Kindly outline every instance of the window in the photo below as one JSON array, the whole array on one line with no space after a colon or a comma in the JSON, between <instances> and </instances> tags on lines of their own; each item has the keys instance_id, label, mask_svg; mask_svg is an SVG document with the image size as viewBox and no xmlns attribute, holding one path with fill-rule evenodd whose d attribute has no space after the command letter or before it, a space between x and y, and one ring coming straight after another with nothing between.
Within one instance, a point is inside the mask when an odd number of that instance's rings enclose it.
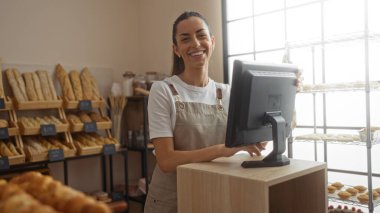
<instances>
[{"instance_id":1,"label":"window","mask_svg":"<svg viewBox=\"0 0 380 213\"><path fill-rule=\"evenodd\" d=\"M380 83L380 14L378 10L380 6L380 0L246 0L242 1L230 0L224 0L223 28L225 33L224 60L229 63L224 68L225 83L231 82L233 60L237 59L279 63L283 61L285 53L289 53L289 60L303 70L304 85L339 84L363 84L367 81ZM361 91L354 91L322 93L298 93L296 100L297 122L298 127L293 134L319 133L357 134L360 128L366 127L368 119L372 126L380 127L380 96L379 87L371 89L368 97L363 85ZM346 146L345 150L338 144L333 144L328 147L329 168L352 170L367 172L367 154L365 146ZM294 157L313 160L324 161L324 149L323 144L306 144L293 148ZM373 186L380 186L380 167L374 165L372 169L375 177ZM358 156L361 161L346 161L342 162L342 158L352 159L352 156ZM380 154L372 154L372 162L380 162ZM380 146L373 146L372 153L379 153ZM329 171L329 178L341 177ZM315 147L320 150L317 154L312 151ZM367 184L364 177L362 185ZM339 159L335 156L339 152ZM366 105L368 99L370 104Z\"/></svg>"}]
</instances>

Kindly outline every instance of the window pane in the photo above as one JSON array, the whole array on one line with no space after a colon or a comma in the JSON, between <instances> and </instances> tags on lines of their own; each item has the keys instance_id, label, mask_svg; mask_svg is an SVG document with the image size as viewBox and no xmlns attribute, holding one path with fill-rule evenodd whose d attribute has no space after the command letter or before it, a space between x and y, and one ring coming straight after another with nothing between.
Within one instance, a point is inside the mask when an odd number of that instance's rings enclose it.
<instances>
[{"instance_id":1,"label":"window pane","mask_svg":"<svg viewBox=\"0 0 380 213\"><path fill-rule=\"evenodd\" d=\"M274 51L261 53L257 53L256 56L256 60L260 62L278 63L282 63L282 59L285 51L283 50L281 51Z\"/></svg>"},{"instance_id":2,"label":"window pane","mask_svg":"<svg viewBox=\"0 0 380 213\"><path fill-rule=\"evenodd\" d=\"M314 118L313 99L313 95L309 93L308 94L304 93L300 93L296 95L296 103L295 101L296 114L297 120L296 118L297 125L306 125L310 126L314 125ZM316 117L315 119L316 125L322 126L323 124L323 108L322 95L316 95L315 101L316 105Z\"/></svg>"},{"instance_id":3,"label":"window pane","mask_svg":"<svg viewBox=\"0 0 380 213\"><path fill-rule=\"evenodd\" d=\"M263 50L279 48L285 47L285 42L284 19L284 12L277 12L275 13L259 16L255 18L255 39L256 51Z\"/></svg>"},{"instance_id":4,"label":"window pane","mask_svg":"<svg viewBox=\"0 0 380 213\"><path fill-rule=\"evenodd\" d=\"M252 1L254 0L239 0L238 4L236 1L237 0L226 0L227 2L227 20L232 20L244 17L251 16L252 16Z\"/></svg>"},{"instance_id":5,"label":"window pane","mask_svg":"<svg viewBox=\"0 0 380 213\"><path fill-rule=\"evenodd\" d=\"M257 14L272 11L280 9L284 9L284 0L254 0L254 14Z\"/></svg>"},{"instance_id":6,"label":"window pane","mask_svg":"<svg viewBox=\"0 0 380 213\"><path fill-rule=\"evenodd\" d=\"M287 10L287 36L288 42L296 42L314 40L320 40L321 36L321 19L320 4L314 4L310 5L299 7L292 9Z\"/></svg>"},{"instance_id":7,"label":"window pane","mask_svg":"<svg viewBox=\"0 0 380 213\"><path fill-rule=\"evenodd\" d=\"M241 55L227 58L229 59L228 60L229 68L228 69L229 83L231 83L233 70L233 66L234 60L240 59L241 60L253 61L254 57L253 58L253 54L249 54L245 55Z\"/></svg>"},{"instance_id":8,"label":"window pane","mask_svg":"<svg viewBox=\"0 0 380 213\"><path fill-rule=\"evenodd\" d=\"M364 1L360 0L349 0L351 1L343 0L331 0L329 1L325 1L324 5L324 9L325 17L324 15L325 34L325 38L327 39L332 36L341 35L347 33L351 34L354 33L363 32L364 28Z\"/></svg>"},{"instance_id":9,"label":"window pane","mask_svg":"<svg viewBox=\"0 0 380 213\"><path fill-rule=\"evenodd\" d=\"M380 33L380 15L379 11L380 7L380 1L378 0L368 0L368 21L369 29L370 33Z\"/></svg>"},{"instance_id":10,"label":"window pane","mask_svg":"<svg viewBox=\"0 0 380 213\"><path fill-rule=\"evenodd\" d=\"M286 0L286 6L289 7L290 7L303 4L314 1L316 0Z\"/></svg>"},{"instance_id":11,"label":"window pane","mask_svg":"<svg viewBox=\"0 0 380 213\"><path fill-rule=\"evenodd\" d=\"M351 126L364 127L366 122L365 121L366 116L365 109L365 92L337 92L335 93L326 93L326 112L327 122L326 120L328 126Z\"/></svg>"},{"instance_id":12,"label":"window pane","mask_svg":"<svg viewBox=\"0 0 380 213\"><path fill-rule=\"evenodd\" d=\"M361 41L354 41L346 42L331 44L325 46L325 67L326 83L335 83L348 82L365 81L365 73L364 50L364 41L360 40Z\"/></svg>"},{"instance_id":13,"label":"window pane","mask_svg":"<svg viewBox=\"0 0 380 213\"><path fill-rule=\"evenodd\" d=\"M228 53L231 54L237 54L242 53L253 52L253 18L248 18L250 19L246 19L232 22L228 23Z\"/></svg>"},{"instance_id":14,"label":"window pane","mask_svg":"<svg viewBox=\"0 0 380 213\"><path fill-rule=\"evenodd\" d=\"M291 62L299 67L302 71L303 80L303 84L313 84L313 69L314 67L315 77L315 83L320 83L321 81L321 48L317 46L318 47L311 47L299 48L291 49L290 52L290 58Z\"/></svg>"},{"instance_id":15,"label":"window pane","mask_svg":"<svg viewBox=\"0 0 380 213\"><path fill-rule=\"evenodd\" d=\"M369 42L369 61L370 79L373 81L380 81L380 62L379 58L380 54L380 40L374 40Z\"/></svg>"}]
</instances>

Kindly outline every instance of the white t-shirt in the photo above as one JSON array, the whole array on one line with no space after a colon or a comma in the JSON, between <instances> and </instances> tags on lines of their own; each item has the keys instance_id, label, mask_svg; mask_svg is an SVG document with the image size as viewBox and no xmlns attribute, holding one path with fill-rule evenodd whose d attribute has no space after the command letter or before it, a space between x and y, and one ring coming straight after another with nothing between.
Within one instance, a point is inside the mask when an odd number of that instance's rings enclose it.
<instances>
[{"instance_id":1,"label":"white t-shirt","mask_svg":"<svg viewBox=\"0 0 380 213\"><path fill-rule=\"evenodd\" d=\"M174 75L162 81L158 81L153 84L150 91L148 103L148 109L149 129L150 139L161 137L173 137L173 133L176 121L176 116L175 99L168 85L168 82L174 86L183 102L205 103L203 104L213 105L217 104L216 88L222 88L222 102L225 112L228 113L228 109L230 94L230 85L215 82L211 78L205 87L198 87L186 84L178 76Z\"/></svg>"}]
</instances>

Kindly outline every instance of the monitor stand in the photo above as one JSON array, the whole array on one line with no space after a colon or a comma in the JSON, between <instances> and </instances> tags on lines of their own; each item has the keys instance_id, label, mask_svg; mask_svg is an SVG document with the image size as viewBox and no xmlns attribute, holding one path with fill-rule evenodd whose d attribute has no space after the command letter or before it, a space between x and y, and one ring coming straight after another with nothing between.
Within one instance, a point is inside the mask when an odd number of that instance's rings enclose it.
<instances>
[{"instance_id":1,"label":"monitor stand","mask_svg":"<svg viewBox=\"0 0 380 213\"><path fill-rule=\"evenodd\" d=\"M245 168L270 167L274 167L288 165L290 162L286 156L282 155L285 151L286 139L285 131L286 129L285 127L286 123L284 119L281 115L281 112L267 112L264 117L265 123L270 123L272 126L273 144L273 148L272 152L268 155L261 161L245 161L240 165Z\"/></svg>"}]
</instances>

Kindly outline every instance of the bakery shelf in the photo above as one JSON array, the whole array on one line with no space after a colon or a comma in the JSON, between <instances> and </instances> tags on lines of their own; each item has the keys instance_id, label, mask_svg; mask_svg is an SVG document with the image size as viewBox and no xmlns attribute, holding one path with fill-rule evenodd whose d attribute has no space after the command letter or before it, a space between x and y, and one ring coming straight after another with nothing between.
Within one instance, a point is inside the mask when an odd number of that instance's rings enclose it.
<instances>
[{"instance_id":1,"label":"bakery shelf","mask_svg":"<svg viewBox=\"0 0 380 213\"><path fill-rule=\"evenodd\" d=\"M366 142L361 140L359 134L329 134L316 133L312 134L308 134L304 135L294 136L294 142L313 142L322 143L326 142L335 144L356 145L360 145L365 146ZM380 138L376 138L372 141L372 145L375 145L380 144Z\"/></svg>"},{"instance_id":2,"label":"bakery shelf","mask_svg":"<svg viewBox=\"0 0 380 213\"><path fill-rule=\"evenodd\" d=\"M48 109L61 108L63 103L63 101L62 100L58 98L58 100L46 101L30 101L20 102L16 100L14 100L15 106L16 109L21 110L41 109Z\"/></svg>"},{"instance_id":3,"label":"bakery shelf","mask_svg":"<svg viewBox=\"0 0 380 213\"><path fill-rule=\"evenodd\" d=\"M106 118L107 120L108 121L96 122L97 129L111 129L112 125L112 121L108 118ZM84 123L74 123L76 124L71 123L70 127L70 131L73 132L80 132L84 131Z\"/></svg>"},{"instance_id":4,"label":"bakery shelf","mask_svg":"<svg viewBox=\"0 0 380 213\"><path fill-rule=\"evenodd\" d=\"M23 123L19 122L20 130L21 134L24 135L37 135L41 134L41 127L39 127L29 128L24 126ZM60 125L55 125L56 131L58 133L66 132L69 131L70 126L69 125L66 121L61 121L65 123Z\"/></svg>"},{"instance_id":5,"label":"bakery shelf","mask_svg":"<svg viewBox=\"0 0 380 213\"><path fill-rule=\"evenodd\" d=\"M328 84L328 83L324 84L320 84L308 85L309 84L304 85L302 91L299 93L316 93L337 92L344 92L361 91L365 91L365 82L363 81L357 81L359 82L335 83ZM369 86L371 90L379 90L380 92L380 81L370 81L369 84L371 86Z\"/></svg>"},{"instance_id":6,"label":"bakery shelf","mask_svg":"<svg viewBox=\"0 0 380 213\"><path fill-rule=\"evenodd\" d=\"M79 101L70 101L63 97L63 108L66 109L78 109L79 107ZM105 102L103 98L99 100L91 100L90 99L92 108L99 108L105 106Z\"/></svg>"},{"instance_id":7,"label":"bakery shelf","mask_svg":"<svg viewBox=\"0 0 380 213\"><path fill-rule=\"evenodd\" d=\"M14 105L12 99L9 97L3 97L4 99L4 108L2 109L0 109L0 111L4 111L13 109Z\"/></svg>"},{"instance_id":8,"label":"bakery shelf","mask_svg":"<svg viewBox=\"0 0 380 213\"><path fill-rule=\"evenodd\" d=\"M364 208L368 207L368 203L361 203L356 197L362 194L364 194L369 191L367 190L362 193L358 193L357 195L353 196L352 196L346 200L342 200L338 195L339 192L342 191L346 191L347 188L353 187L354 186L345 185L344 187L339 190L337 190L333 193L328 193L328 199L331 201L344 204L357 206L366 207ZM373 201L374 206L379 206L380 204L380 197L375 198Z\"/></svg>"}]
</instances>

